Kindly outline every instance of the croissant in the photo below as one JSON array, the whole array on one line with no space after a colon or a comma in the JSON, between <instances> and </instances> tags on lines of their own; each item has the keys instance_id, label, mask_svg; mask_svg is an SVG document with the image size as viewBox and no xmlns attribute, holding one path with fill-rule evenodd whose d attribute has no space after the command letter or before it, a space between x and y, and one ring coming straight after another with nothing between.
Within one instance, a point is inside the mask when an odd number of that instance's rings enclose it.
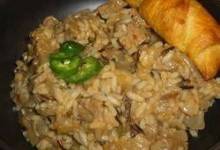
<instances>
[{"instance_id":1,"label":"croissant","mask_svg":"<svg viewBox=\"0 0 220 150\"><path fill-rule=\"evenodd\" d=\"M217 22L206 10L200 3L195 0L126 0L130 5L134 7L138 7L139 12L143 17L152 27L155 31L169 43L174 46L188 55L190 59L194 62L198 69L206 80L213 78L218 72L220 68L220 28Z\"/></svg>"}]
</instances>

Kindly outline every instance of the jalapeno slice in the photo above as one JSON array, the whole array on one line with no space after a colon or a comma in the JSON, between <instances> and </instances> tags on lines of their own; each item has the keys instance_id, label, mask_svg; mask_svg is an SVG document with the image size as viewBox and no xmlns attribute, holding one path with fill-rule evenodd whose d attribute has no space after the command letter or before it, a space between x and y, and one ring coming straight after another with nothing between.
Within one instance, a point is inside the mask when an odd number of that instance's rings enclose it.
<instances>
[{"instance_id":1,"label":"jalapeno slice","mask_svg":"<svg viewBox=\"0 0 220 150\"><path fill-rule=\"evenodd\" d=\"M97 58L91 56L89 57L88 57L84 59L82 64L77 72L78 73L76 73L68 78L66 78L66 81L70 83L82 83L88 80L98 74L101 70L103 66Z\"/></svg>"},{"instance_id":2,"label":"jalapeno slice","mask_svg":"<svg viewBox=\"0 0 220 150\"><path fill-rule=\"evenodd\" d=\"M78 56L70 57L65 54L61 52L57 52L59 53L55 53L51 55L50 56L49 61L51 70L58 76L63 79L76 73L77 72L79 67L81 63L81 58Z\"/></svg>"},{"instance_id":3,"label":"jalapeno slice","mask_svg":"<svg viewBox=\"0 0 220 150\"><path fill-rule=\"evenodd\" d=\"M59 52L54 53L50 55L49 60L50 67L53 72L54 73L60 78L64 80L68 83L83 83L83 82L88 80L99 73L101 70L103 66L101 62L96 58L92 56L87 57L83 59L81 59L80 54L85 48L84 46L76 42L72 41L67 41L63 43L62 43L60 47Z\"/></svg>"},{"instance_id":4,"label":"jalapeno slice","mask_svg":"<svg viewBox=\"0 0 220 150\"><path fill-rule=\"evenodd\" d=\"M80 54L85 48L84 46L79 43L72 41L67 41L63 43L62 43L60 47L60 52L62 52L69 56L76 56Z\"/></svg>"}]
</instances>

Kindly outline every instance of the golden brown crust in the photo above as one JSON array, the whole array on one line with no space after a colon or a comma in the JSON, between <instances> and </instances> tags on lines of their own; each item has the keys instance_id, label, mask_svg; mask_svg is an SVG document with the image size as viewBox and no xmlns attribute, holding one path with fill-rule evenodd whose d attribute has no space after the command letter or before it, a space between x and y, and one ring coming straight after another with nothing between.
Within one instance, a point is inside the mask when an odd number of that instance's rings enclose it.
<instances>
[{"instance_id":1,"label":"golden brown crust","mask_svg":"<svg viewBox=\"0 0 220 150\"><path fill-rule=\"evenodd\" d=\"M133 7L138 7L141 3L143 0L127 0L128 3Z\"/></svg>"},{"instance_id":2,"label":"golden brown crust","mask_svg":"<svg viewBox=\"0 0 220 150\"><path fill-rule=\"evenodd\" d=\"M156 32L162 36L166 41L175 46L188 55L196 65L206 80L215 76L220 68L220 30L219 26L213 17L195 0L143 0L141 4L139 4L140 0L128 0L128 2L131 1L133 6L139 6L139 12L148 22L152 26Z\"/></svg>"}]
</instances>

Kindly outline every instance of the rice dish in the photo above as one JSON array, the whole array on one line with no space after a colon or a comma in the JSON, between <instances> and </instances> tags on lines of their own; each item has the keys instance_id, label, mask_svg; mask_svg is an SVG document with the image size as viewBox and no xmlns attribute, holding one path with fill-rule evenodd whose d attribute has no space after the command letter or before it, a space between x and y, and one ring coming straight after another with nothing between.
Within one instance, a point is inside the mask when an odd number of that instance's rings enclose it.
<instances>
[{"instance_id":1,"label":"rice dish","mask_svg":"<svg viewBox=\"0 0 220 150\"><path fill-rule=\"evenodd\" d=\"M187 56L162 40L140 16L135 9L128 7L127 3L121 0L110 0L93 11L87 10L83 10L67 17L62 22L51 16L46 18L39 27L30 34L31 41L28 45L28 49L23 55L23 59L16 62L15 77L13 82L11 95L16 105L16 109L19 113L19 120L24 128L23 134L29 142L40 150L123 150L184 150L188 149L188 132L194 137L198 136L198 131L205 128L204 114L213 103L215 98L220 98L220 81L216 79L205 81L194 65ZM82 84L69 84L62 80L56 77L49 67L48 56L59 48L60 44L69 40L76 41L86 46L83 56L93 56L101 60L105 65L99 74L91 79Z\"/></svg>"}]
</instances>

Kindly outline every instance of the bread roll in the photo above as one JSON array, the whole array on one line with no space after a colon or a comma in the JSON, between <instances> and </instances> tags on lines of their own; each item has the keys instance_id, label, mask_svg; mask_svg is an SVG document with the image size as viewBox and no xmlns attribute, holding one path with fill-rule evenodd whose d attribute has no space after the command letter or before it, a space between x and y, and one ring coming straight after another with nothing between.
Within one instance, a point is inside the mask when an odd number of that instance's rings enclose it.
<instances>
[{"instance_id":1,"label":"bread roll","mask_svg":"<svg viewBox=\"0 0 220 150\"><path fill-rule=\"evenodd\" d=\"M163 37L167 42L176 47L180 50L186 53L195 64L205 79L210 79L214 77L218 72L220 68L220 28L218 24L215 19L211 16L201 4L195 0L126 0L134 7L138 7L140 13L143 17L161 37Z\"/></svg>"}]
</instances>

